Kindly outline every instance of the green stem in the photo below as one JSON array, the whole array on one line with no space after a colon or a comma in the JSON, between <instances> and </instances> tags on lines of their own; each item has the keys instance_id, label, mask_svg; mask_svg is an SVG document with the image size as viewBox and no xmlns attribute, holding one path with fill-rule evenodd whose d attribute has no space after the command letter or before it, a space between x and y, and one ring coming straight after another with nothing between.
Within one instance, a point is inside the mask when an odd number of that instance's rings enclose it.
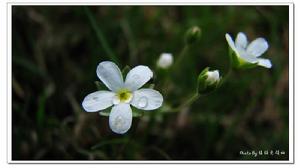
<instances>
[{"instance_id":1,"label":"green stem","mask_svg":"<svg viewBox=\"0 0 300 168\"><path fill-rule=\"evenodd\" d=\"M224 75L221 85L223 85L229 78L232 72L232 68L229 68L229 69L225 75Z\"/></svg>"},{"instance_id":2,"label":"green stem","mask_svg":"<svg viewBox=\"0 0 300 168\"><path fill-rule=\"evenodd\" d=\"M130 59L130 63L134 63L132 62L136 61L137 57L138 50L137 49L137 45L135 40L129 23L127 19L126 18L124 19L120 22L120 25L123 31L126 38L127 38L129 50Z\"/></svg>"},{"instance_id":3,"label":"green stem","mask_svg":"<svg viewBox=\"0 0 300 168\"><path fill-rule=\"evenodd\" d=\"M229 78L233 70L232 60L230 56L228 71L227 69L227 71L223 78L221 83L220 86L224 84Z\"/></svg>"},{"instance_id":4,"label":"green stem","mask_svg":"<svg viewBox=\"0 0 300 168\"><path fill-rule=\"evenodd\" d=\"M99 41L105 52L111 60L117 63L117 64L119 63L117 57L116 57L111 49L108 44L106 39L105 38L105 37L98 25L93 15L89 9L88 7L84 7L84 10L89 20L92 27L96 34L97 38Z\"/></svg>"},{"instance_id":5,"label":"green stem","mask_svg":"<svg viewBox=\"0 0 300 168\"><path fill-rule=\"evenodd\" d=\"M226 74L225 74L221 84L222 85L227 81L233 70L233 63L231 55L231 51L229 48L229 66L227 71Z\"/></svg>"},{"instance_id":6,"label":"green stem","mask_svg":"<svg viewBox=\"0 0 300 168\"><path fill-rule=\"evenodd\" d=\"M186 54L186 53L188 50L189 46L185 44L180 53L178 57L175 61L173 68L174 69L176 70L177 66L181 63L183 59Z\"/></svg>"},{"instance_id":7,"label":"green stem","mask_svg":"<svg viewBox=\"0 0 300 168\"><path fill-rule=\"evenodd\" d=\"M188 106L189 106L197 100L201 95L200 94L196 94L194 95L187 100L178 107L172 110L175 112L181 111L182 109Z\"/></svg>"}]
</instances>

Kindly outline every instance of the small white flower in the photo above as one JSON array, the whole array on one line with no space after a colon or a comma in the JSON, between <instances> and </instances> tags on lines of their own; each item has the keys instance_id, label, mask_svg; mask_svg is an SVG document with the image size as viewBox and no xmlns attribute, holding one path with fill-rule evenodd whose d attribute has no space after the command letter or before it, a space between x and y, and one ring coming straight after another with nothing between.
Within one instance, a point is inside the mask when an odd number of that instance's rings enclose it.
<instances>
[{"instance_id":1,"label":"small white flower","mask_svg":"<svg viewBox=\"0 0 300 168\"><path fill-rule=\"evenodd\" d=\"M132 120L132 111L130 105L143 110L153 110L158 108L162 105L163 99L162 95L158 91L151 89L138 89L140 88L153 77L153 72L146 66L137 66L130 70L127 75L124 83L123 77L120 70L116 64L112 62L108 61L104 61L99 64L96 71L97 75L101 81L105 84L110 91L97 91L90 94L85 97L82 103L84 110L88 112L96 112L107 108L113 105L111 112L109 116L109 125L113 132L120 134L123 134L127 132L131 126Z\"/></svg>"},{"instance_id":2,"label":"small white flower","mask_svg":"<svg viewBox=\"0 0 300 168\"><path fill-rule=\"evenodd\" d=\"M272 66L271 62L269 59L259 58L263 53L267 51L268 47L268 43L265 39L260 37L256 39L249 44L248 43L246 35L242 32L239 32L234 42L231 36L230 36L227 32L225 36L228 43L230 47L238 58L237 58L239 62L244 62L252 64L256 64L267 68L271 68Z\"/></svg>"},{"instance_id":3,"label":"small white flower","mask_svg":"<svg viewBox=\"0 0 300 168\"><path fill-rule=\"evenodd\" d=\"M170 53L162 53L159 58L157 62L157 66L161 68L166 69L170 67L173 63L173 55Z\"/></svg>"},{"instance_id":4,"label":"small white flower","mask_svg":"<svg viewBox=\"0 0 300 168\"><path fill-rule=\"evenodd\" d=\"M207 74L207 78L206 81L207 81L209 85L213 84L217 82L219 82L220 79L219 72L218 70L213 70L215 71L209 71L205 74Z\"/></svg>"}]
</instances>

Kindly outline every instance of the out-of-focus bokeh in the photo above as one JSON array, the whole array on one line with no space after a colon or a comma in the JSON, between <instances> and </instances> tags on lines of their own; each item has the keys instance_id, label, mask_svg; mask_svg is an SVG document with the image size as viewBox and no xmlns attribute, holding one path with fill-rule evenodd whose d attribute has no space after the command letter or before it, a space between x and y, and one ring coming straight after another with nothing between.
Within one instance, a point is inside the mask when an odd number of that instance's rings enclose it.
<instances>
[{"instance_id":1,"label":"out-of-focus bokeh","mask_svg":"<svg viewBox=\"0 0 300 168\"><path fill-rule=\"evenodd\" d=\"M289 31L288 6L84 6L13 6L12 15L12 160L190 160L285 160L289 158L288 120L289 116L288 74L289 46L288 39ZM85 113L80 104L86 95L97 90L95 81L99 81L96 75L97 64L105 60L115 61L122 69L127 65L131 67L142 64L150 67L155 73L155 77L150 83L155 83L155 89L160 91L164 97L164 108L179 105L195 92L197 75L207 66L219 70L224 76L229 66L228 46L224 36L228 31L234 38L239 31L245 32L250 42L258 37L265 37L269 43L269 50L262 56L271 60L273 65L272 69L258 68L237 71L231 75L221 88L209 95L200 97L195 103L177 112L170 111L163 113L158 110L145 113L142 117L134 118L131 129L124 135L113 134L108 125L108 118L97 113ZM162 52L173 53L175 62L184 46L184 33L193 26L200 26L202 33L201 39L190 47L176 68L168 70L161 70L156 67L156 62ZM270 153L255 157L241 154L245 151L267 151Z\"/></svg>"}]
</instances>

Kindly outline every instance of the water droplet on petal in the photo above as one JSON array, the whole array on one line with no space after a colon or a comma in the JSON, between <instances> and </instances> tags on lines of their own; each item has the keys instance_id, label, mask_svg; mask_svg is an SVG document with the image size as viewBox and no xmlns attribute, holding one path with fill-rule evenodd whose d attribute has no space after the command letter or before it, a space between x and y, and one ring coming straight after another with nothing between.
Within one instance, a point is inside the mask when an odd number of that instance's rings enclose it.
<instances>
[{"instance_id":1,"label":"water droplet on petal","mask_svg":"<svg viewBox=\"0 0 300 168\"><path fill-rule=\"evenodd\" d=\"M97 97L93 97L92 99L96 101L100 98Z\"/></svg>"},{"instance_id":2,"label":"water droplet on petal","mask_svg":"<svg viewBox=\"0 0 300 168\"><path fill-rule=\"evenodd\" d=\"M148 105L148 101L147 97L141 97L138 101L138 107L143 108L147 106Z\"/></svg>"},{"instance_id":3,"label":"water droplet on petal","mask_svg":"<svg viewBox=\"0 0 300 168\"><path fill-rule=\"evenodd\" d=\"M131 77L135 80L139 80L140 78L140 76L136 74L135 74Z\"/></svg>"},{"instance_id":4,"label":"water droplet on petal","mask_svg":"<svg viewBox=\"0 0 300 168\"><path fill-rule=\"evenodd\" d=\"M125 122L124 118L121 116L117 116L114 121L114 126L116 129L117 130L121 131L126 123Z\"/></svg>"}]
</instances>

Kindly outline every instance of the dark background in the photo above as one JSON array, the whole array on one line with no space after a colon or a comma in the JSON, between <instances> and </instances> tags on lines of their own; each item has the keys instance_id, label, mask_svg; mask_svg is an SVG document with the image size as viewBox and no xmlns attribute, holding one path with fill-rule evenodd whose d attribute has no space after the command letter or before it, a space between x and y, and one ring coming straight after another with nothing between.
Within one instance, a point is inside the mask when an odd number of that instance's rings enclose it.
<instances>
[{"instance_id":1,"label":"dark background","mask_svg":"<svg viewBox=\"0 0 300 168\"><path fill-rule=\"evenodd\" d=\"M135 6L13 6L12 15L12 95L12 160L164 160L168 159L175 160L284 160L288 159L288 119L289 115L288 84L288 33L288 6ZM127 64L131 67L142 64L150 67L156 74L155 79L151 81L164 97L164 107L176 106L187 99L195 91L197 75L207 66L220 70L221 75L225 75L228 65L228 46L224 36L227 32L234 36L240 31L245 32L250 42L258 37L265 37L269 43L269 50L262 56L271 60L273 65L272 70L260 67L235 72L221 88L213 93L202 97L190 106L178 112L163 113L159 110L150 112L139 118L134 118L131 129L124 135L114 134L108 126L108 117L101 116L97 113L85 113L81 106L81 102L86 95L97 90L94 81L97 81L96 68L98 63L105 60L113 60L123 69ZM200 41L190 47L179 67L173 71L162 71L156 68L156 60L162 52L172 52L175 60L184 46L184 34L191 26L199 26L203 32ZM274 150L285 151L284 155L264 155L257 157L240 155L240 150L245 151Z\"/></svg>"}]
</instances>

